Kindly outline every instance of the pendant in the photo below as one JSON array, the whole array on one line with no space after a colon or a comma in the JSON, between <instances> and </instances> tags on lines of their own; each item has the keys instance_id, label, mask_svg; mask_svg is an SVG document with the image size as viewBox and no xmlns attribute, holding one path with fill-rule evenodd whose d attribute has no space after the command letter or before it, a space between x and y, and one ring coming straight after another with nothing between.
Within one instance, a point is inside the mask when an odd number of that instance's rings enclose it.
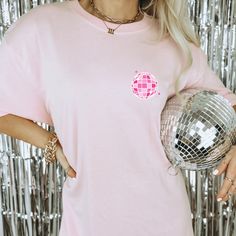
<instances>
[{"instance_id":1,"label":"pendant","mask_svg":"<svg viewBox=\"0 0 236 236\"><path fill-rule=\"evenodd\" d=\"M108 33L113 34L114 34L114 32L115 30L111 28L108 28Z\"/></svg>"}]
</instances>

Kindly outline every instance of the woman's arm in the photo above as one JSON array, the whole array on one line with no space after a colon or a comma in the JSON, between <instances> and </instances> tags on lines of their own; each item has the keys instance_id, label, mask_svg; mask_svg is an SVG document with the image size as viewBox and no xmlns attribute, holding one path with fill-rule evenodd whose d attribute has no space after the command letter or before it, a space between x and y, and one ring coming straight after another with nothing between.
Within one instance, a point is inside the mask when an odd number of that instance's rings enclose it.
<instances>
[{"instance_id":1,"label":"woman's arm","mask_svg":"<svg viewBox=\"0 0 236 236\"><path fill-rule=\"evenodd\" d=\"M190 73L186 73L186 80L185 89L190 88L196 88L206 90L212 90L225 98L231 103L232 107L236 104L236 94L230 89L225 86L223 82L216 73L209 65L208 62L207 55L201 48L191 45L192 47L193 63L193 67L192 65L193 70L189 70Z\"/></svg>"},{"instance_id":2,"label":"woman's arm","mask_svg":"<svg viewBox=\"0 0 236 236\"><path fill-rule=\"evenodd\" d=\"M11 114L6 114L8 115L0 116L0 133L3 133L17 139L24 141L33 145L39 148L44 148L46 145L49 139L53 136L52 133L44 129L35 123L31 120L18 116ZM63 153L62 146L61 148L60 142L57 147L56 157L61 164L64 169L66 169L69 165L67 159ZM68 173L69 177L74 177L76 176L76 172L72 169L70 169Z\"/></svg>"},{"instance_id":3,"label":"woman's arm","mask_svg":"<svg viewBox=\"0 0 236 236\"><path fill-rule=\"evenodd\" d=\"M53 136L52 135L49 131L47 131L35 123L31 120L18 116L11 114L6 114L8 115L0 116L0 133L3 133L13 137L17 139L22 140L35 146L39 148L44 148L47 143L48 139Z\"/></svg>"}]
</instances>

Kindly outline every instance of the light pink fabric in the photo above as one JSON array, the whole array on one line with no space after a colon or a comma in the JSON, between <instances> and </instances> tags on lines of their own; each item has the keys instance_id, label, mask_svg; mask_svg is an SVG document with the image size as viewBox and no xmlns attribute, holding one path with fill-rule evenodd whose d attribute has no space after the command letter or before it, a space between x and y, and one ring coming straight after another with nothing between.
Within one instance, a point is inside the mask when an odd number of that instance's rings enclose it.
<instances>
[{"instance_id":1,"label":"light pink fabric","mask_svg":"<svg viewBox=\"0 0 236 236\"><path fill-rule=\"evenodd\" d=\"M69 161L77 172L77 179L67 178L63 191L63 215L60 236L171 236L192 236L191 212L183 177L180 172L176 177L166 173L170 163L165 155L160 139L160 115L168 98L174 95L174 80L181 68L183 59L177 46L169 36L160 42L156 41L157 28L152 28L153 21L146 15L142 21L120 26L113 35L106 33L106 28L103 22L83 9L76 0L72 1L51 3L34 8L14 23L7 32L0 48L0 95L1 93L0 106L1 115L11 113L33 120L53 124ZM226 97L232 104L236 104L236 95L226 88L207 63L206 55L194 45L190 44L193 55L193 65L180 84L181 90L188 87L201 87L213 89ZM148 72L154 76L152 83L157 92L143 99L134 93L131 86L138 72Z\"/></svg>"}]
</instances>

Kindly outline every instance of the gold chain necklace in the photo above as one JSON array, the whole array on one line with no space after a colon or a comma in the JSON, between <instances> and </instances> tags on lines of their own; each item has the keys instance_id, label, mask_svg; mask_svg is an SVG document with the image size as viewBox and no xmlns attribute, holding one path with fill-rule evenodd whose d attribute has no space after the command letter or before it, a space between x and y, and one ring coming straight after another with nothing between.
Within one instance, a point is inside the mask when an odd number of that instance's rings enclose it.
<instances>
[{"instance_id":1,"label":"gold chain necklace","mask_svg":"<svg viewBox=\"0 0 236 236\"><path fill-rule=\"evenodd\" d=\"M108 30L107 32L110 34L114 34L114 31L117 29L123 24L131 23L136 21L137 19L141 14L140 7L139 10L136 15L132 19L122 20L115 20L110 17L109 17L105 15L99 10L98 9L95 5L93 0L90 0L90 4L95 12L101 17L105 19L105 20L110 22L113 23L120 24L115 28L110 28L102 18L102 20Z\"/></svg>"}]
</instances>

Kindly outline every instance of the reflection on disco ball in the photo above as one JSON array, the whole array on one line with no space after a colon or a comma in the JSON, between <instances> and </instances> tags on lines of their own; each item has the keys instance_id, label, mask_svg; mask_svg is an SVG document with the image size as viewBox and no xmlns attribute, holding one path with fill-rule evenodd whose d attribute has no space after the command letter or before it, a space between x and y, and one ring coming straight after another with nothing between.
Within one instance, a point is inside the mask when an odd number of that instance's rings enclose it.
<instances>
[{"instance_id":1,"label":"reflection on disco ball","mask_svg":"<svg viewBox=\"0 0 236 236\"><path fill-rule=\"evenodd\" d=\"M236 143L235 126L236 128L236 117L235 112L229 101L219 94L211 90L185 89L180 92L184 99L182 104L176 96L171 97L166 103L161 115L161 130L160 135L164 150L168 159L174 168L179 167L182 169L195 170L200 170L215 167L230 149L232 145Z\"/></svg>"}]
</instances>

